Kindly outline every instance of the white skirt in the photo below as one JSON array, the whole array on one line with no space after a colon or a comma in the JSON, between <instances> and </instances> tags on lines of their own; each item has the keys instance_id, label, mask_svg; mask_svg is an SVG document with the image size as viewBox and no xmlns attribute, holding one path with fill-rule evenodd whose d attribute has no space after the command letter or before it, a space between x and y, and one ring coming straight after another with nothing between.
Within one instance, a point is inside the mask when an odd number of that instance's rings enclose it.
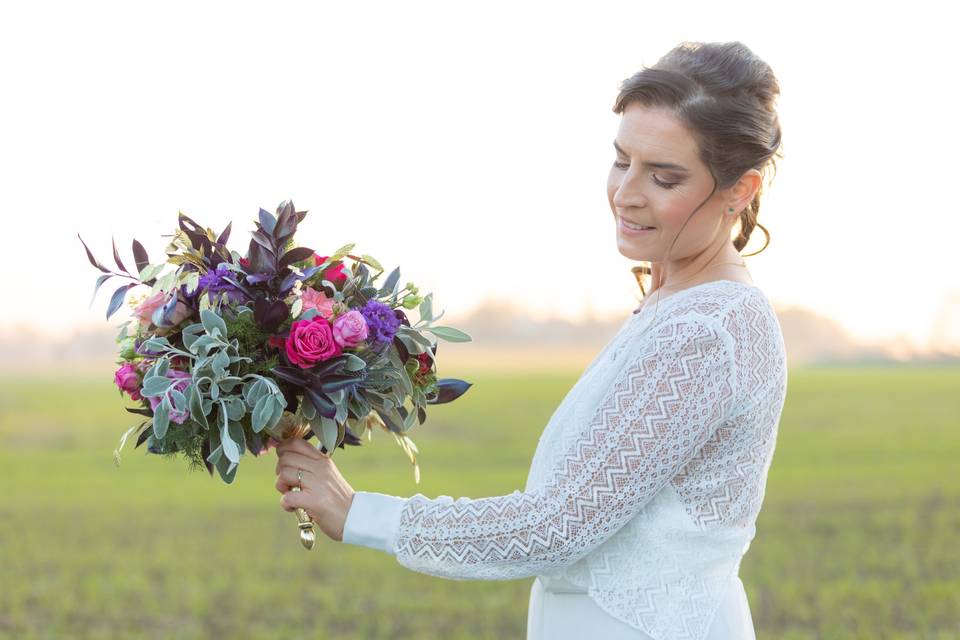
<instances>
[{"instance_id":1,"label":"white skirt","mask_svg":"<svg viewBox=\"0 0 960 640\"><path fill-rule=\"evenodd\" d=\"M597 605L586 593L556 592L547 589L539 576L534 581L531 589L527 625L527 640L581 640L585 638L601 638L605 640L653 640L649 635L611 616ZM736 575L719 607L705 640L756 640L752 619L743 583Z\"/></svg>"}]
</instances>

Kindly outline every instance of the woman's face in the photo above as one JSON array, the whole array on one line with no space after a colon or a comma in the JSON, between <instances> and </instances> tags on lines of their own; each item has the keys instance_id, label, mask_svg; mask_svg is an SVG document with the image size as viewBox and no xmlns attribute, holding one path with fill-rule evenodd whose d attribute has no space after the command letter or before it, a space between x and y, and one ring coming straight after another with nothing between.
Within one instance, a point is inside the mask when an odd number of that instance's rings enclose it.
<instances>
[{"instance_id":1,"label":"woman's face","mask_svg":"<svg viewBox=\"0 0 960 640\"><path fill-rule=\"evenodd\" d=\"M614 144L616 159L609 172L607 188L608 201L615 219L618 248L621 254L632 260L660 262L669 256L669 263L684 264L684 259L692 259L709 248L730 241L730 230L737 219L737 215L722 215L726 205L735 206L730 193L718 190L692 217L684 228L684 222L713 189L713 180L707 168L699 159L697 144L686 128L666 108L649 108L635 102L625 107ZM624 221L653 228L645 231L635 231L625 227ZM679 232L679 238L668 255L668 250ZM738 214L742 206L735 209Z\"/></svg>"}]
</instances>

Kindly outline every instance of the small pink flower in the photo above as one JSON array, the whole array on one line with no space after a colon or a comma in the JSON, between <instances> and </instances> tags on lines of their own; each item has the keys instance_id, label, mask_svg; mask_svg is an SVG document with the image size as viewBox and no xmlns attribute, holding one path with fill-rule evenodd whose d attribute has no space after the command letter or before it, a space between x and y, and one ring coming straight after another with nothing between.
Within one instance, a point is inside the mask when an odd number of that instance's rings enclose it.
<instances>
[{"instance_id":1,"label":"small pink flower","mask_svg":"<svg viewBox=\"0 0 960 640\"><path fill-rule=\"evenodd\" d=\"M290 333L285 342L285 351L290 362L304 369L310 368L318 362L342 354L341 347L334 339L330 323L324 318L318 315L309 320L297 320L291 326Z\"/></svg>"},{"instance_id":2,"label":"small pink flower","mask_svg":"<svg viewBox=\"0 0 960 640\"><path fill-rule=\"evenodd\" d=\"M331 318L333 314L333 306L335 302L333 299L327 297L324 292L315 290L308 287L303 290L301 298L302 302L302 309L301 314L310 309L316 309L319 315L327 319Z\"/></svg>"},{"instance_id":3,"label":"small pink flower","mask_svg":"<svg viewBox=\"0 0 960 640\"><path fill-rule=\"evenodd\" d=\"M191 381L191 375L187 372L175 369L169 369L165 377L176 380L171 388L184 393ZM180 411L173 407L170 412L170 420L178 424L182 424L190 415L189 410ZM157 397L149 397L151 408L155 411L162 400L162 396Z\"/></svg>"},{"instance_id":4,"label":"small pink flower","mask_svg":"<svg viewBox=\"0 0 960 640\"><path fill-rule=\"evenodd\" d=\"M144 327L149 325L154 311L165 303L167 298L167 294L161 291L147 298L136 307L133 315L139 319Z\"/></svg>"},{"instance_id":5,"label":"small pink flower","mask_svg":"<svg viewBox=\"0 0 960 640\"><path fill-rule=\"evenodd\" d=\"M128 393L131 399L136 401L143 399L139 392L140 386L140 380L135 366L130 363L124 363L115 373L115 383L120 390Z\"/></svg>"},{"instance_id":6,"label":"small pink flower","mask_svg":"<svg viewBox=\"0 0 960 640\"><path fill-rule=\"evenodd\" d=\"M335 318L333 325L333 332L334 338L339 345L343 347L355 347L368 337L368 328L364 317L358 310L351 310Z\"/></svg>"}]
</instances>

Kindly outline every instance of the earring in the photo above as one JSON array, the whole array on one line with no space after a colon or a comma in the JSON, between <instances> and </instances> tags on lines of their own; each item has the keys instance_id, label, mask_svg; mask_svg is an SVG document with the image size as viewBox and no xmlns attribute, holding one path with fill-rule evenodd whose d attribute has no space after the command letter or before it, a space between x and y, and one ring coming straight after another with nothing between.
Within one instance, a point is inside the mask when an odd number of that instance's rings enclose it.
<instances>
[{"instance_id":1,"label":"earring","mask_svg":"<svg viewBox=\"0 0 960 640\"><path fill-rule=\"evenodd\" d=\"M729 213L731 213L735 210L734 209L733 207L729 207L728 210Z\"/></svg>"}]
</instances>

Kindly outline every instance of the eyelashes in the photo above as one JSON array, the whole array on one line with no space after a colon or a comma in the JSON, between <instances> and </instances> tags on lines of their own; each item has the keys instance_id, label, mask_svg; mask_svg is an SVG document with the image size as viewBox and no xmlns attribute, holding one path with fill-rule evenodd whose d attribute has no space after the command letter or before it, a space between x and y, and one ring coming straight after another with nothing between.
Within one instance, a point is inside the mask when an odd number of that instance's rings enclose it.
<instances>
[{"instance_id":1,"label":"eyelashes","mask_svg":"<svg viewBox=\"0 0 960 640\"><path fill-rule=\"evenodd\" d=\"M679 183L671 183L663 182L658 179L655 174L651 174L654 182L656 184L660 187L666 189L675 189ZM613 164L614 167L621 169L625 169L629 168L629 164L615 161Z\"/></svg>"}]
</instances>

